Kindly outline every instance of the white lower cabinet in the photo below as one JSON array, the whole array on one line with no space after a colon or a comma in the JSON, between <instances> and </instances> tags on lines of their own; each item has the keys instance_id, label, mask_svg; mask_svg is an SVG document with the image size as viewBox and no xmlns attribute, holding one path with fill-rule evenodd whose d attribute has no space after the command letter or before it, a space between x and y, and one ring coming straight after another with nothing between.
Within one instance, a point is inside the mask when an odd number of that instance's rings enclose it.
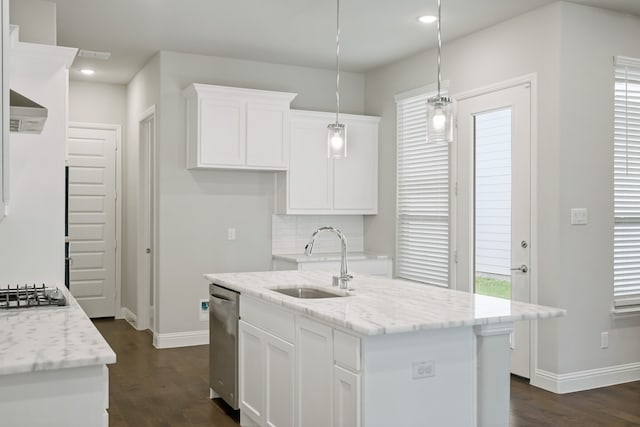
<instances>
[{"instance_id":1,"label":"white lower cabinet","mask_svg":"<svg viewBox=\"0 0 640 427\"><path fill-rule=\"evenodd\" d=\"M266 391L265 396L265 424L270 427L290 427L294 425L294 346L289 343L269 334L266 334L265 351L266 366L265 375L266 382L265 387Z\"/></svg>"},{"instance_id":2,"label":"white lower cabinet","mask_svg":"<svg viewBox=\"0 0 640 427\"><path fill-rule=\"evenodd\" d=\"M264 365L265 353L265 343L264 332L243 321L239 321L239 399L241 411L256 421L261 421L264 417L265 385L265 369Z\"/></svg>"},{"instance_id":3,"label":"white lower cabinet","mask_svg":"<svg viewBox=\"0 0 640 427\"><path fill-rule=\"evenodd\" d=\"M334 417L333 427L361 427L360 417L361 409L360 405L361 401L361 374L352 372L334 364L333 373L333 403Z\"/></svg>"},{"instance_id":4,"label":"white lower cabinet","mask_svg":"<svg viewBox=\"0 0 640 427\"><path fill-rule=\"evenodd\" d=\"M287 342L267 332L241 320L239 324L239 378L240 410L260 426L279 427L292 427L294 423L294 346Z\"/></svg>"},{"instance_id":5,"label":"white lower cabinet","mask_svg":"<svg viewBox=\"0 0 640 427\"><path fill-rule=\"evenodd\" d=\"M314 320L252 297L241 296L239 331L239 396L242 426L281 427L358 427L362 426L361 379L361 339Z\"/></svg>"},{"instance_id":6,"label":"white lower cabinet","mask_svg":"<svg viewBox=\"0 0 640 427\"><path fill-rule=\"evenodd\" d=\"M65 368L4 375L0 381L0 426L15 427L52 426L79 427L95 426L109 427L108 406L108 383L109 375L107 366L103 365Z\"/></svg>"},{"instance_id":7,"label":"white lower cabinet","mask_svg":"<svg viewBox=\"0 0 640 427\"><path fill-rule=\"evenodd\" d=\"M333 351L332 328L303 317L296 317L297 374L298 427L326 427L332 425L332 408L333 404L332 395Z\"/></svg>"}]
</instances>

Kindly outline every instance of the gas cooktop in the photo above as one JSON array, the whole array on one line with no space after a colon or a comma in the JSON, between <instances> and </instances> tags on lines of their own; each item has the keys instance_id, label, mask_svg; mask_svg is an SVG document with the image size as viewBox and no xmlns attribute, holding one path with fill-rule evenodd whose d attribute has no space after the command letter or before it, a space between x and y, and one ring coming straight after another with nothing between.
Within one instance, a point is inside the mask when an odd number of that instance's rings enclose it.
<instances>
[{"instance_id":1,"label":"gas cooktop","mask_svg":"<svg viewBox=\"0 0 640 427\"><path fill-rule=\"evenodd\" d=\"M0 309L10 309L40 307L63 306L68 304L63 292L56 287L48 287L44 284L40 285L35 285L12 286L0 287Z\"/></svg>"}]
</instances>

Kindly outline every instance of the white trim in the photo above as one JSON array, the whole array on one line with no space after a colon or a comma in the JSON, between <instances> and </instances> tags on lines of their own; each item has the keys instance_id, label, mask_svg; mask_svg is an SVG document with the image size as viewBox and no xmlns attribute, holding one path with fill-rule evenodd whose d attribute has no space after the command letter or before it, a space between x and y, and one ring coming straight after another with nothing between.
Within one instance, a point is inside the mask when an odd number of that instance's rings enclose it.
<instances>
[{"instance_id":1,"label":"white trim","mask_svg":"<svg viewBox=\"0 0 640 427\"><path fill-rule=\"evenodd\" d=\"M561 394L574 392L615 385L640 380L640 362L622 365L619 365L603 368L573 372L565 374L558 374L540 369L537 369L531 379L531 385L535 386L554 393Z\"/></svg>"},{"instance_id":2,"label":"white trim","mask_svg":"<svg viewBox=\"0 0 640 427\"><path fill-rule=\"evenodd\" d=\"M153 346L158 349L182 347L202 345L209 344L209 330L202 330L200 331L192 331L173 333L153 333Z\"/></svg>"},{"instance_id":3,"label":"white trim","mask_svg":"<svg viewBox=\"0 0 640 427\"><path fill-rule=\"evenodd\" d=\"M116 139L115 172L115 190L116 194L115 209L115 237L116 241L115 260L115 290L114 313L115 317L119 319L118 314L122 308L122 247L123 243L122 228L122 201L123 197L122 180L122 126L117 124L112 124L69 121L65 130L67 133L66 139L68 142L68 129L72 128L83 129L110 130L114 131ZM65 144L65 150L67 150L67 144Z\"/></svg>"},{"instance_id":4,"label":"white trim","mask_svg":"<svg viewBox=\"0 0 640 427\"><path fill-rule=\"evenodd\" d=\"M138 329L137 326L137 318L136 314L126 307L122 307L120 317L126 320L130 325L136 329Z\"/></svg>"},{"instance_id":5,"label":"white trim","mask_svg":"<svg viewBox=\"0 0 640 427\"><path fill-rule=\"evenodd\" d=\"M531 73L485 86L452 95L453 99L459 101L486 94L523 85L528 83L532 84L537 81L537 73Z\"/></svg>"},{"instance_id":6,"label":"white trim","mask_svg":"<svg viewBox=\"0 0 640 427\"><path fill-rule=\"evenodd\" d=\"M158 319L158 262L158 220L157 215L158 209L157 184L158 180L157 161L157 155L158 137L157 133L158 121L156 106L157 105L153 104L138 116L136 137L138 144L138 171L141 159L140 156L140 123L152 117L154 121L153 139L149 148L150 152L153 156L152 163L153 174L150 178L153 183L152 189L153 193L151 196L153 201L153 224L151 224L152 236L151 235L152 242L151 249L153 274L152 275L152 286L154 290L154 299L153 306L154 310L153 321L153 325L149 325L150 311L150 307L143 302L148 301L149 290L149 283L140 279L142 264L141 258L137 256L137 276L138 280L137 293L137 310L140 318L138 330L149 329L155 333ZM141 230L146 226L142 222L140 216L141 209L138 209L138 228L136 240L137 253L141 254L146 245L141 238ZM137 194L140 195L140 189L141 181L138 173L138 183Z\"/></svg>"},{"instance_id":7,"label":"white trim","mask_svg":"<svg viewBox=\"0 0 640 427\"><path fill-rule=\"evenodd\" d=\"M457 94L452 97L457 101L474 97L497 91L528 84L530 85L530 135L531 139L530 150L530 243L530 285L530 304L538 304L538 214L537 198L538 192L537 180L538 176L538 82L537 73L531 73ZM538 371L538 329L536 321L530 321L530 375ZM451 155L453 163L457 166L457 140ZM452 206L452 215L457 215L457 198L454 194ZM451 228L452 238L458 233L454 222ZM457 174L457 170L450 171ZM453 175L457 180L457 175Z\"/></svg>"}]
</instances>

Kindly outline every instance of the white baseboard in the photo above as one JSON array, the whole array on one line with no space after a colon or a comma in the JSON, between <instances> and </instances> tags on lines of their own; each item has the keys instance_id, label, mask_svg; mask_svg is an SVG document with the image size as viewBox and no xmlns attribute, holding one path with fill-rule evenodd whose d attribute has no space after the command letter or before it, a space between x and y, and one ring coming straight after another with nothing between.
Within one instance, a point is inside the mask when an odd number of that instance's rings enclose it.
<instances>
[{"instance_id":1,"label":"white baseboard","mask_svg":"<svg viewBox=\"0 0 640 427\"><path fill-rule=\"evenodd\" d=\"M620 365L590 370L580 371L564 374L556 374L545 370L537 369L531 381L531 385L559 394L575 392L640 380L640 363L632 363L630 364Z\"/></svg>"},{"instance_id":2,"label":"white baseboard","mask_svg":"<svg viewBox=\"0 0 640 427\"><path fill-rule=\"evenodd\" d=\"M122 306L121 311L121 317L123 318L136 329L137 329L136 324L137 326L137 315L127 308Z\"/></svg>"},{"instance_id":3,"label":"white baseboard","mask_svg":"<svg viewBox=\"0 0 640 427\"><path fill-rule=\"evenodd\" d=\"M193 331L174 333L166 333L162 334L158 333L153 333L153 346L159 349L192 346L209 344L209 330L203 330L201 331Z\"/></svg>"}]
</instances>

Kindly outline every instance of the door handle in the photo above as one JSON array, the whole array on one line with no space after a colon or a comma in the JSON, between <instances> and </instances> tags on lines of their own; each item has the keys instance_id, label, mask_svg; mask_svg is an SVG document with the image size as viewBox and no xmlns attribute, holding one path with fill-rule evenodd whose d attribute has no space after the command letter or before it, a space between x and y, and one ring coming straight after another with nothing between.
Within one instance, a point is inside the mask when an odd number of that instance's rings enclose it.
<instances>
[{"instance_id":1,"label":"door handle","mask_svg":"<svg viewBox=\"0 0 640 427\"><path fill-rule=\"evenodd\" d=\"M151 253L151 249L150 248L146 248L145 251L146 254L150 254Z\"/></svg>"},{"instance_id":2,"label":"door handle","mask_svg":"<svg viewBox=\"0 0 640 427\"><path fill-rule=\"evenodd\" d=\"M509 269L512 271L519 271L523 273L527 273L528 271L528 267L524 264L521 265L521 266Z\"/></svg>"}]
</instances>

